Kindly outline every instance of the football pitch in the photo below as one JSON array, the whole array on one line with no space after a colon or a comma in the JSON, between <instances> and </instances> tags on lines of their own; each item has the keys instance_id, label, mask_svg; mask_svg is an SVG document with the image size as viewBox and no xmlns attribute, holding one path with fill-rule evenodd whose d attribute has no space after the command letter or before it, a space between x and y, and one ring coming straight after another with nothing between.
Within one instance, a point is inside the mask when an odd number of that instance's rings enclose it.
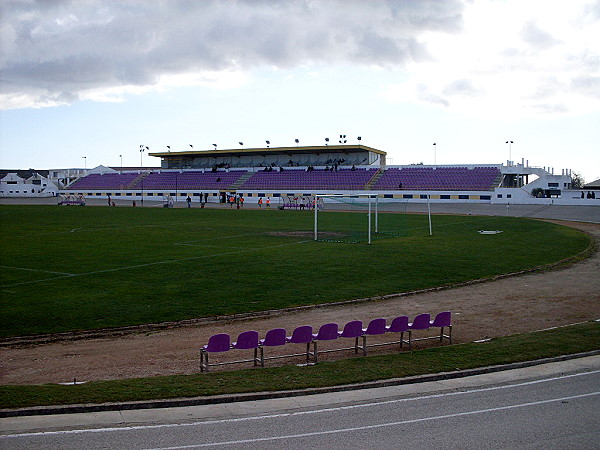
<instances>
[{"instance_id":1,"label":"football pitch","mask_svg":"<svg viewBox=\"0 0 600 450\"><path fill-rule=\"evenodd\" d=\"M433 217L433 236L429 235L428 216L409 214L402 217L402 235L373 241L372 245L313 241L313 213L306 211L211 209L186 209L31 206L0 206L3 243L0 258L0 336L5 337L76 330L85 330L189 319L364 298L452 284L536 267L562 260L585 250L591 244L588 236L573 229L541 221L508 217L438 215ZM342 234L353 223L365 221L365 212L335 212L325 231ZM502 230L498 235L479 234L479 230Z\"/></svg>"}]
</instances>

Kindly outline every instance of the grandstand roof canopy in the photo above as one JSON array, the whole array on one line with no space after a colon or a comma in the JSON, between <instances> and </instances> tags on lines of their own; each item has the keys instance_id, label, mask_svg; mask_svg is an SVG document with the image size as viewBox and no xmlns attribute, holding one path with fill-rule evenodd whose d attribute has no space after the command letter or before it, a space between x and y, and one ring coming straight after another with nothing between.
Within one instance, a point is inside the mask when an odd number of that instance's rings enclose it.
<instances>
[{"instance_id":1,"label":"grandstand roof canopy","mask_svg":"<svg viewBox=\"0 0 600 450\"><path fill-rule=\"evenodd\" d=\"M330 164L351 165L372 164L376 163L385 164L386 152L362 145L325 145L323 146L303 146L289 147L233 149L149 153L149 156L161 157L161 168L168 169L222 167L255 167L272 165L277 166L290 166L294 165L305 166L312 165L316 166Z\"/></svg>"},{"instance_id":2,"label":"grandstand roof canopy","mask_svg":"<svg viewBox=\"0 0 600 450\"><path fill-rule=\"evenodd\" d=\"M264 156L275 155L290 155L302 153L340 153L345 154L369 151L381 155L386 155L386 152L362 145L329 145L325 146L309 146L261 148L210 150L171 152L165 152L149 153L150 156L165 158L171 157L188 156L214 157L252 155L251 154Z\"/></svg>"}]
</instances>

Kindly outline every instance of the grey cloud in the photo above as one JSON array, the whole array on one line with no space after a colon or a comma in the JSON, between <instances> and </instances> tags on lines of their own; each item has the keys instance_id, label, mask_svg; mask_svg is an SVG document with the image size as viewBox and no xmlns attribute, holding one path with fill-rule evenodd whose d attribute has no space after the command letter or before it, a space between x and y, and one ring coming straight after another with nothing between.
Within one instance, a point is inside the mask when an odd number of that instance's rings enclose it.
<instances>
[{"instance_id":1,"label":"grey cloud","mask_svg":"<svg viewBox=\"0 0 600 450\"><path fill-rule=\"evenodd\" d=\"M591 97L600 98L600 77L596 76L586 76L588 75L575 78L571 81L571 86L574 91L587 97Z\"/></svg>"},{"instance_id":2,"label":"grey cloud","mask_svg":"<svg viewBox=\"0 0 600 450\"><path fill-rule=\"evenodd\" d=\"M450 102L442 96L432 92L424 85L418 85L417 88L417 95L419 99L425 102L430 103L441 105L446 107L450 107Z\"/></svg>"},{"instance_id":3,"label":"grey cloud","mask_svg":"<svg viewBox=\"0 0 600 450\"><path fill-rule=\"evenodd\" d=\"M529 106L531 109L540 114L561 114L565 113L569 110L567 106L563 104L537 104Z\"/></svg>"},{"instance_id":4,"label":"grey cloud","mask_svg":"<svg viewBox=\"0 0 600 450\"><path fill-rule=\"evenodd\" d=\"M584 11L584 14L588 16L592 20L600 20L600 1L596 0L598 1L592 3L592 4L587 5Z\"/></svg>"},{"instance_id":5,"label":"grey cloud","mask_svg":"<svg viewBox=\"0 0 600 450\"><path fill-rule=\"evenodd\" d=\"M261 66L292 67L301 65L329 63L398 66L410 61L422 61L429 57L426 47L418 40L422 32L432 30L453 33L461 29L464 4L459 0L423 0L419 1L385 0L368 1L348 0L313 1L307 0L274 2L265 0L198 1L180 0L147 1L143 0L38 1L30 0L5 0L0 4L1 94L15 94L45 91L47 96L54 97L69 92L74 99L84 90L129 85L147 85L155 83L159 76L193 71L235 69L248 70Z\"/></svg>"},{"instance_id":6,"label":"grey cloud","mask_svg":"<svg viewBox=\"0 0 600 450\"><path fill-rule=\"evenodd\" d=\"M456 80L448 84L442 91L444 95L452 95L475 96L479 95L482 93L479 89L475 88L470 80L464 79L459 79L461 80Z\"/></svg>"},{"instance_id":7,"label":"grey cloud","mask_svg":"<svg viewBox=\"0 0 600 450\"><path fill-rule=\"evenodd\" d=\"M539 28L534 22L530 21L525 24L520 36L523 40L535 48L542 50L555 46L559 43L551 34Z\"/></svg>"}]
</instances>

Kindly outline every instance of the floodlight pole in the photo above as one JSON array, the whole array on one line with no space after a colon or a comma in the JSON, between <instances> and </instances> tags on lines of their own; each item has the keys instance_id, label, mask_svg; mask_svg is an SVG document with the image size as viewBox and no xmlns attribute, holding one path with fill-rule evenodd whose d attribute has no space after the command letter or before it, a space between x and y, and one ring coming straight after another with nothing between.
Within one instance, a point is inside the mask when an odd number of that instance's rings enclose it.
<instances>
[{"instance_id":1,"label":"floodlight pole","mask_svg":"<svg viewBox=\"0 0 600 450\"><path fill-rule=\"evenodd\" d=\"M379 218L378 209L378 200L379 196L376 196L376 233L378 233L378 216Z\"/></svg>"},{"instance_id":2,"label":"floodlight pole","mask_svg":"<svg viewBox=\"0 0 600 450\"><path fill-rule=\"evenodd\" d=\"M314 240L317 241L318 239L318 231L317 233L318 225L318 197L319 196L315 195L314 204Z\"/></svg>"},{"instance_id":3,"label":"floodlight pole","mask_svg":"<svg viewBox=\"0 0 600 450\"><path fill-rule=\"evenodd\" d=\"M368 243L370 246L371 242L371 196L369 196L368 199Z\"/></svg>"},{"instance_id":4,"label":"floodlight pole","mask_svg":"<svg viewBox=\"0 0 600 450\"><path fill-rule=\"evenodd\" d=\"M428 209L429 230L429 234L431 237L432 233L432 224L431 220L430 201L430 194L429 193L427 199L428 199L427 203Z\"/></svg>"}]
</instances>

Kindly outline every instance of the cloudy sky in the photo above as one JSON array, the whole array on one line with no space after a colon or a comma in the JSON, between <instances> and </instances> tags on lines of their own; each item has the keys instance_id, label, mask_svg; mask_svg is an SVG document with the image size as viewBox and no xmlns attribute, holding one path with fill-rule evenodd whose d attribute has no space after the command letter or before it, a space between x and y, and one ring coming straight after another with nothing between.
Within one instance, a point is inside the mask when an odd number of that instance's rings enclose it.
<instances>
[{"instance_id":1,"label":"cloudy sky","mask_svg":"<svg viewBox=\"0 0 600 450\"><path fill-rule=\"evenodd\" d=\"M600 0L280 0L3 0L0 5L0 168L47 168L111 166L159 166L159 160L138 152L142 143L153 152L211 148L214 142L219 148L262 147L268 138L273 146L291 146L297 137L302 145L322 145L326 136L335 144L342 133L351 144L361 135L363 144L386 151L393 164L466 164L529 160L529 165L571 169L590 181L600 178Z\"/></svg>"}]
</instances>

